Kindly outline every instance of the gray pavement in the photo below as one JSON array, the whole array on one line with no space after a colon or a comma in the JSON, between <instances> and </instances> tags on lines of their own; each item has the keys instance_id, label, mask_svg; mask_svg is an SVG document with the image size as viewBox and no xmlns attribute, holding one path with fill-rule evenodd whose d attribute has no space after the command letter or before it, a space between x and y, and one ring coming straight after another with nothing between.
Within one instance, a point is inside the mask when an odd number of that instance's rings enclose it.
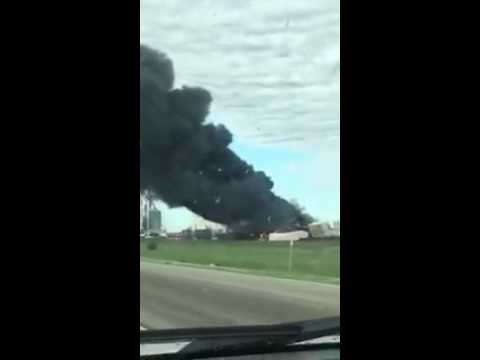
<instances>
[{"instance_id":1,"label":"gray pavement","mask_svg":"<svg viewBox=\"0 0 480 360\"><path fill-rule=\"evenodd\" d=\"M140 261L140 324L148 329L160 329L186 327L223 326L270 324L292 321L297 321L336 315L340 315L340 287L333 285L326 285L310 282L273 278L230 272Z\"/></svg>"}]
</instances>

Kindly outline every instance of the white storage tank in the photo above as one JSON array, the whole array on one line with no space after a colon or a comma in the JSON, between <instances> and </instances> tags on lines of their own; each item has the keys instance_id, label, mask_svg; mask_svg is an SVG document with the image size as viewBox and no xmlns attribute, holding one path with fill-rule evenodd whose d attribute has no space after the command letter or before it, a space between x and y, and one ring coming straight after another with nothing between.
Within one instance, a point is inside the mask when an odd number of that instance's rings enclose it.
<instances>
[{"instance_id":1,"label":"white storage tank","mask_svg":"<svg viewBox=\"0 0 480 360\"><path fill-rule=\"evenodd\" d=\"M309 234L305 231L301 230L300 231L296 231L286 232L281 233L277 232L269 234L268 239L270 241L297 241L303 239L308 238Z\"/></svg>"}]
</instances>

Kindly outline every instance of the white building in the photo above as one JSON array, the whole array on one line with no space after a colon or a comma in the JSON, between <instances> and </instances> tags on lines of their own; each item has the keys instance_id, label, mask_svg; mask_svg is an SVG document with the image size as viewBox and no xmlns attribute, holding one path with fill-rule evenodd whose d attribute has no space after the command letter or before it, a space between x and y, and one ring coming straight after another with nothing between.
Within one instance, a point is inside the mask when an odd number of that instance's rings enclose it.
<instances>
[{"instance_id":1,"label":"white building","mask_svg":"<svg viewBox=\"0 0 480 360\"><path fill-rule=\"evenodd\" d=\"M223 232L227 229L224 225L209 221L196 214L193 214L192 223L192 229L195 230L199 230L210 229L214 231L215 232Z\"/></svg>"},{"instance_id":2,"label":"white building","mask_svg":"<svg viewBox=\"0 0 480 360\"><path fill-rule=\"evenodd\" d=\"M268 239L270 241L297 241L303 239L307 239L309 235L308 232L300 230L301 231L295 231L280 233L273 233L269 234Z\"/></svg>"},{"instance_id":3,"label":"white building","mask_svg":"<svg viewBox=\"0 0 480 360\"><path fill-rule=\"evenodd\" d=\"M309 227L310 232L313 238L334 237L340 237L340 221L335 221L337 222L326 222L311 224Z\"/></svg>"}]
</instances>

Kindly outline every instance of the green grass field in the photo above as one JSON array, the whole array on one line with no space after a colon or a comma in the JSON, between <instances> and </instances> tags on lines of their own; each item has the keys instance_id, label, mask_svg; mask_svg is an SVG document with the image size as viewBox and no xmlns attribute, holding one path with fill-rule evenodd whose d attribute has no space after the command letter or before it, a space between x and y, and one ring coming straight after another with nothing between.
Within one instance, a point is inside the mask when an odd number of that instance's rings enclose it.
<instances>
[{"instance_id":1,"label":"green grass field","mask_svg":"<svg viewBox=\"0 0 480 360\"><path fill-rule=\"evenodd\" d=\"M293 248L292 272L288 272L289 254L289 244L281 242L239 241L211 241L201 240L191 241L157 240L158 247L154 250L147 249L148 240L140 243L141 258L160 260L164 262L177 262L207 266L214 264L216 269L253 273L262 275L325 282L339 284L340 240L331 240L304 242L296 242Z\"/></svg>"}]
</instances>

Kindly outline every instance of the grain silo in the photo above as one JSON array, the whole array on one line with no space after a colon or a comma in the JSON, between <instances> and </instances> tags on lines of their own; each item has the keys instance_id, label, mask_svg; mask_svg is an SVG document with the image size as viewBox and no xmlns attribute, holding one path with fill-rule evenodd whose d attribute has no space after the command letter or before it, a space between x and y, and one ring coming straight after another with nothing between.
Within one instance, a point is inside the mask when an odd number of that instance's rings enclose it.
<instances>
[{"instance_id":1,"label":"grain silo","mask_svg":"<svg viewBox=\"0 0 480 360\"><path fill-rule=\"evenodd\" d=\"M156 209L150 209L148 219L149 217L149 230L160 234L162 229L162 220L161 211Z\"/></svg>"}]
</instances>

